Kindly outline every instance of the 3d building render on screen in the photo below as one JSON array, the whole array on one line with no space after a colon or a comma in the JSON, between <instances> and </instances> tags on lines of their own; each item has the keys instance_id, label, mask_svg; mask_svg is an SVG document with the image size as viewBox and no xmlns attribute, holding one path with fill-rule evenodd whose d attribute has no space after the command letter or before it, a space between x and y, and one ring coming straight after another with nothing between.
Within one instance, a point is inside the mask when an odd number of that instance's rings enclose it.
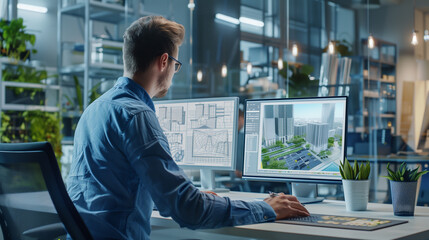
<instances>
[{"instance_id":1,"label":"3d building render on screen","mask_svg":"<svg viewBox=\"0 0 429 240\"><path fill-rule=\"evenodd\" d=\"M315 103L296 102L292 104L288 102L272 104L268 102L265 104L261 104L261 112L262 122L260 130L261 143L260 156L262 169L306 170L309 171L338 171L338 166L344 155L343 148L343 143L344 115L345 107L343 103L339 102Z\"/></svg>"}]
</instances>

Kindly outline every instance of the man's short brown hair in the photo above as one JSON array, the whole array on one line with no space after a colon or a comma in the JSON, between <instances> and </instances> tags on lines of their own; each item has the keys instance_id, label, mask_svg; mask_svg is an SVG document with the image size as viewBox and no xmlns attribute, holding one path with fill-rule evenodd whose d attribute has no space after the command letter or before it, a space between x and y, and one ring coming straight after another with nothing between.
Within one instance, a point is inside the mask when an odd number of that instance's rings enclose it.
<instances>
[{"instance_id":1,"label":"man's short brown hair","mask_svg":"<svg viewBox=\"0 0 429 240\"><path fill-rule=\"evenodd\" d=\"M126 30L124 34L124 43L123 52L125 72L133 75L138 72L145 72L155 58L165 53L172 55L178 46L180 46L183 40L185 32L183 25L177 23L169 20L161 16L146 16L148 17L143 17L133 22Z\"/></svg>"}]
</instances>

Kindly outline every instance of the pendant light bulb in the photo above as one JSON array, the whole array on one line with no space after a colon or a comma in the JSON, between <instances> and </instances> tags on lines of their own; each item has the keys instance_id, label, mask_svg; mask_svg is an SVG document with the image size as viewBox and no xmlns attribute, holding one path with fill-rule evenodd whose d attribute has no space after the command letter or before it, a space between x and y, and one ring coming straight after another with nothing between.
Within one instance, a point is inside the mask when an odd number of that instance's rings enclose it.
<instances>
[{"instance_id":1,"label":"pendant light bulb","mask_svg":"<svg viewBox=\"0 0 429 240\"><path fill-rule=\"evenodd\" d=\"M203 73L202 70L198 70L197 75L197 80L198 82L202 82L203 77Z\"/></svg>"},{"instance_id":2,"label":"pendant light bulb","mask_svg":"<svg viewBox=\"0 0 429 240\"><path fill-rule=\"evenodd\" d=\"M335 46L333 42L334 41L330 41L328 46L328 50L329 54L334 54L335 52Z\"/></svg>"},{"instance_id":3,"label":"pendant light bulb","mask_svg":"<svg viewBox=\"0 0 429 240\"><path fill-rule=\"evenodd\" d=\"M227 66L224 64L221 69L221 75L224 79L227 75Z\"/></svg>"},{"instance_id":4,"label":"pendant light bulb","mask_svg":"<svg viewBox=\"0 0 429 240\"><path fill-rule=\"evenodd\" d=\"M294 43L292 47L292 55L295 57L299 56L298 55L298 51L299 53L298 47L296 43Z\"/></svg>"},{"instance_id":5,"label":"pendant light bulb","mask_svg":"<svg viewBox=\"0 0 429 240\"><path fill-rule=\"evenodd\" d=\"M412 39L411 44L415 46L418 44L417 33L414 29L412 36Z\"/></svg>"},{"instance_id":6,"label":"pendant light bulb","mask_svg":"<svg viewBox=\"0 0 429 240\"><path fill-rule=\"evenodd\" d=\"M283 60L280 58L279 58L277 63L278 69L278 70L282 70L284 66L283 65Z\"/></svg>"},{"instance_id":7,"label":"pendant light bulb","mask_svg":"<svg viewBox=\"0 0 429 240\"><path fill-rule=\"evenodd\" d=\"M188 4L188 8L191 10L194 10L195 6L194 0L190 0Z\"/></svg>"},{"instance_id":8,"label":"pendant light bulb","mask_svg":"<svg viewBox=\"0 0 429 240\"><path fill-rule=\"evenodd\" d=\"M248 74L250 75L252 72L252 64L249 62L247 65L246 69Z\"/></svg>"},{"instance_id":9,"label":"pendant light bulb","mask_svg":"<svg viewBox=\"0 0 429 240\"><path fill-rule=\"evenodd\" d=\"M373 49L375 45L375 42L373 37L371 33L368 38L368 47L369 49Z\"/></svg>"}]
</instances>

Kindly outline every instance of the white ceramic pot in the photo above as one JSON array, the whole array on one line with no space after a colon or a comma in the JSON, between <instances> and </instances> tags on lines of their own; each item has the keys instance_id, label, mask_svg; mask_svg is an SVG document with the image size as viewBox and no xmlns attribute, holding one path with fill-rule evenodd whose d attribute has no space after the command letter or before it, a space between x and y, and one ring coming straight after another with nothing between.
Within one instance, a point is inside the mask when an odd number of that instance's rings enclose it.
<instances>
[{"instance_id":1,"label":"white ceramic pot","mask_svg":"<svg viewBox=\"0 0 429 240\"><path fill-rule=\"evenodd\" d=\"M344 194L346 206L347 211L365 211L367 208L368 199L369 195L369 186L370 181L368 180L344 180L343 178L342 182L343 184Z\"/></svg>"}]
</instances>

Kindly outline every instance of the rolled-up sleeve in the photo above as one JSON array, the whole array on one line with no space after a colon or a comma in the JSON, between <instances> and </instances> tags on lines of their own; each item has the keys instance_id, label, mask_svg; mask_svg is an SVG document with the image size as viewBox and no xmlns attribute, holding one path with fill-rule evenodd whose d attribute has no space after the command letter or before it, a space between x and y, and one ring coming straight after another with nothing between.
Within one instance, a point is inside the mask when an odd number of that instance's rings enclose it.
<instances>
[{"instance_id":1,"label":"rolled-up sleeve","mask_svg":"<svg viewBox=\"0 0 429 240\"><path fill-rule=\"evenodd\" d=\"M174 161L171 156L167 141L158 123L154 112L147 111L136 115L131 121L127 131L134 131L135 138L126 140L125 147L130 163L137 173L145 187L150 194L159 211L162 216L171 216L181 227L185 227L193 229L202 228L214 228L247 224L251 224L263 222L274 221L276 217L274 210L265 201L256 201L248 202L235 200L233 201L225 197L221 197L201 192L196 188ZM124 135L130 136L130 132Z\"/></svg>"}]
</instances>

